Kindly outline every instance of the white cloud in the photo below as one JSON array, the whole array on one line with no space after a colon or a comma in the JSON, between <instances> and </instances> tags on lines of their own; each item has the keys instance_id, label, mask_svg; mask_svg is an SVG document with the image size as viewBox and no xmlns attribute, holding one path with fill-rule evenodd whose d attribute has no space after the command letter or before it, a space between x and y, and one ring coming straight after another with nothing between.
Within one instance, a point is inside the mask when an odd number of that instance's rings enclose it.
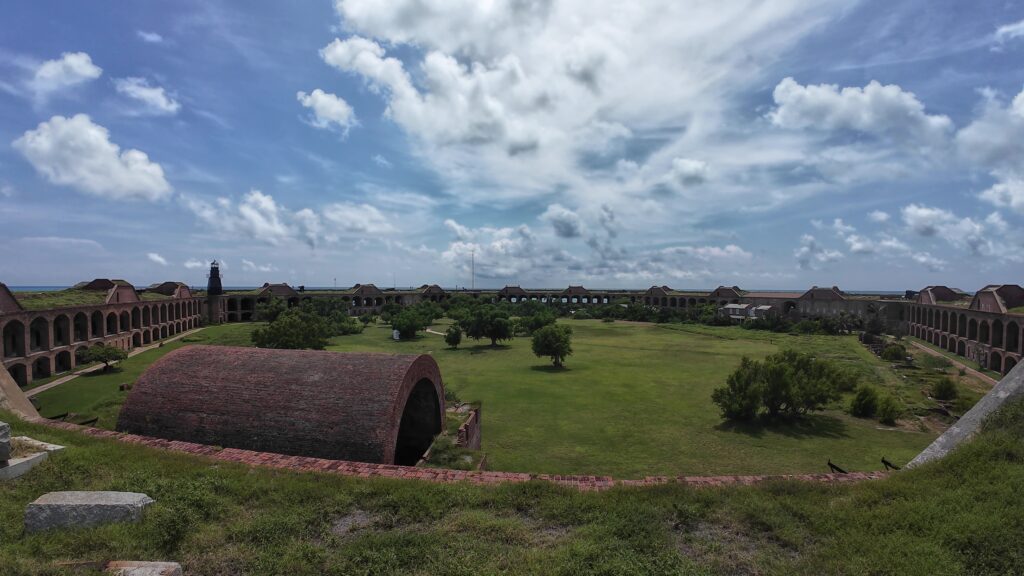
<instances>
[{"instance_id":1,"label":"white cloud","mask_svg":"<svg viewBox=\"0 0 1024 576\"><path fill-rule=\"evenodd\" d=\"M831 224L827 225L819 220L812 220L811 223L814 228L818 230L830 230L835 233L837 237L843 237L856 231L855 226L847 225L842 218L835 218Z\"/></svg>"},{"instance_id":2,"label":"white cloud","mask_svg":"<svg viewBox=\"0 0 1024 576\"><path fill-rule=\"evenodd\" d=\"M947 263L943 260L936 257L927 252L919 252L910 254L910 257L916 262L925 266L932 271L943 271Z\"/></svg>"},{"instance_id":3,"label":"white cloud","mask_svg":"<svg viewBox=\"0 0 1024 576\"><path fill-rule=\"evenodd\" d=\"M185 261L183 266L188 269L199 269L205 267L205 262L199 259L194 258Z\"/></svg>"},{"instance_id":4,"label":"white cloud","mask_svg":"<svg viewBox=\"0 0 1024 576\"><path fill-rule=\"evenodd\" d=\"M548 206L546 210L539 218L551 224L557 236L561 238L576 238L581 236L583 232L583 223L579 215L559 204L553 204Z\"/></svg>"},{"instance_id":5,"label":"white cloud","mask_svg":"<svg viewBox=\"0 0 1024 576\"><path fill-rule=\"evenodd\" d=\"M297 99L302 106L311 110L311 115L309 121L310 125L322 129L329 129L333 126L343 134L347 134L350 128L358 124L354 111L350 105L342 98L317 88L308 94L302 91L297 93Z\"/></svg>"},{"instance_id":6,"label":"white cloud","mask_svg":"<svg viewBox=\"0 0 1024 576\"><path fill-rule=\"evenodd\" d=\"M789 146L754 144L746 137L751 123L737 109L741 91L765 81L762 75L780 55L823 22L845 10L846 3L836 0L813 3L783 0L753 7L745 0L700 3L648 0L625 4L603 0L480 2L472 0L395 0L385 4L368 0L337 0L336 8L350 37L333 40L320 53L326 64L362 79L386 104L386 116L410 137L413 153L438 173L459 203L499 203L546 196L554 188L566 190L565 206L573 208L570 198L611 205L632 221L631 198L666 182L673 173L689 186L706 180L711 165L716 182L740 171L767 152L793 149ZM664 216L722 210L724 196L731 200L744 193L760 204L771 198L762 192L767 183L749 182L724 188L714 202L704 198L690 204L665 210ZM623 156L633 143L658 143L642 164ZM646 177L634 180L610 167L631 164ZM714 155L704 153L710 142L717 145ZM701 150L701 160L692 160L693 150Z\"/></svg>"},{"instance_id":7,"label":"white cloud","mask_svg":"<svg viewBox=\"0 0 1024 576\"><path fill-rule=\"evenodd\" d=\"M915 141L924 145L940 145L953 128L951 120L946 115L928 115L922 103L913 94L896 85L883 85L874 80L863 88L855 87L840 88L836 85L801 85L788 76L775 87L773 94L777 108L768 114L774 125L790 129L849 130L880 136L886 136L898 141Z\"/></svg>"},{"instance_id":8,"label":"white cloud","mask_svg":"<svg viewBox=\"0 0 1024 576\"><path fill-rule=\"evenodd\" d=\"M983 222L979 222L969 217L959 217L948 210L914 204L902 208L903 221L916 233L925 237L940 237L952 246L968 251L971 255L987 255L1010 260L1020 258L1014 251L996 250L999 237L1009 231L1008 226L998 214L991 215Z\"/></svg>"},{"instance_id":9,"label":"white cloud","mask_svg":"<svg viewBox=\"0 0 1024 576\"><path fill-rule=\"evenodd\" d=\"M37 128L26 132L12 144L33 166L45 178L52 183L71 187L88 194L118 200L130 199L159 200L167 197L173 192L159 164L151 161L145 152L134 149L121 150L119 146L110 141L107 129L92 122L88 115L79 114L71 118L56 115L48 121L40 123Z\"/></svg>"},{"instance_id":10,"label":"white cloud","mask_svg":"<svg viewBox=\"0 0 1024 576\"><path fill-rule=\"evenodd\" d=\"M367 204L358 204L347 202L329 204L323 211L323 218L336 229L347 233L370 234L384 234L393 233L395 229L387 218L374 206Z\"/></svg>"},{"instance_id":11,"label":"white cloud","mask_svg":"<svg viewBox=\"0 0 1024 576\"><path fill-rule=\"evenodd\" d=\"M1008 178L1006 181L998 182L980 194L980 198L998 207L1003 207L1008 208L1020 214L1024 214L1024 180L1016 178Z\"/></svg>"},{"instance_id":12,"label":"white cloud","mask_svg":"<svg viewBox=\"0 0 1024 576\"><path fill-rule=\"evenodd\" d=\"M372 159L374 163L383 168L391 168L392 164L389 160L380 154L375 154Z\"/></svg>"},{"instance_id":13,"label":"white cloud","mask_svg":"<svg viewBox=\"0 0 1024 576\"><path fill-rule=\"evenodd\" d=\"M704 183L708 177L708 165L704 161L685 158L673 158L670 173L670 179L675 182L683 186L694 186Z\"/></svg>"},{"instance_id":14,"label":"white cloud","mask_svg":"<svg viewBox=\"0 0 1024 576\"><path fill-rule=\"evenodd\" d=\"M168 264L167 260L162 256L157 253L151 252L147 254L147 259L151 261L162 266L167 266Z\"/></svg>"},{"instance_id":15,"label":"white cloud","mask_svg":"<svg viewBox=\"0 0 1024 576\"><path fill-rule=\"evenodd\" d=\"M835 250L826 248L821 245L814 236L806 234L801 237L800 245L794 252L794 256L797 261L798 267L803 270L817 270L820 266L835 262L843 258L843 254Z\"/></svg>"},{"instance_id":16,"label":"white cloud","mask_svg":"<svg viewBox=\"0 0 1024 576\"><path fill-rule=\"evenodd\" d=\"M733 244L723 246L688 246L667 248L662 251L663 254L677 254L691 256L699 260L706 261L733 260L748 260L752 259L753 255L740 247Z\"/></svg>"},{"instance_id":17,"label":"white cloud","mask_svg":"<svg viewBox=\"0 0 1024 576\"><path fill-rule=\"evenodd\" d=\"M221 234L234 237L241 236L277 245L292 241L302 242L313 248L322 243L334 244L344 237L390 234L396 230L387 217L373 205L343 202L326 205L320 212L307 208L293 211L281 205L270 195L253 189L237 203L222 197L213 202L185 195L181 196L182 204L203 223Z\"/></svg>"},{"instance_id":18,"label":"white cloud","mask_svg":"<svg viewBox=\"0 0 1024 576\"><path fill-rule=\"evenodd\" d=\"M149 43L158 44L163 42L164 40L163 36L158 33L149 31L137 30L136 33L137 37L143 41Z\"/></svg>"},{"instance_id":19,"label":"white cloud","mask_svg":"<svg viewBox=\"0 0 1024 576\"><path fill-rule=\"evenodd\" d=\"M869 220L879 224L888 222L890 219L890 215L886 212L880 210L876 210L869 213L868 216Z\"/></svg>"},{"instance_id":20,"label":"white cloud","mask_svg":"<svg viewBox=\"0 0 1024 576\"><path fill-rule=\"evenodd\" d=\"M1003 174L1013 174L1024 176L1021 160L1024 156L1024 91L1020 92L1011 103L1004 103L997 93L991 90L982 90L984 99L979 116L967 126L959 131L956 138L959 151L966 159L990 170L997 171Z\"/></svg>"},{"instance_id":21,"label":"white cloud","mask_svg":"<svg viewBox=\"0 0 1024 576\"><path fill-rule=\"evenodd\" d=\"M89 54L82 52L66 53L62 54L61 58L43 62L35 71L33 76L29 82L29 87L38 101L44 101L50 96L56 93L85 83L99 78L102 74L102 69L93 63Z\"/></svg>"},{"instance_id":22,"label":"white cloud","mask_svg":"<svg viewBox=\"0 0 1024 576\"><path fill-rule=\"evenodd\" d=\"M5 184L0 185L0 196L7 198L11 198L15 196L16 192L15 188L9 184L3 183Z\"/></svg>"},{"instance_id":23,"label":"white cloud","mask_svg":"<svg viewBox=\"0 0 1024 576\"><path fill-rule=\"evenodd\" d=\"M1022 20L1017 22L1000 26L999 26L994 34L994 39L996 42L1001 44L1017 38L1024 37L1024 20Z\"/></svg>"},{"instance_id":24,"label":"white cloud","mask_svg":"<svg viewBox=\"0 0 1024 576\"><path fill-rule=\"evenodd\" d=\"M151 86L146 78L134 77L114 79L115 88L117 92L142 104L144 108L144 112L157 115L175 115L181 108L180 103L167 93L163 87L157 86Z\"/></svg>"},{"instance_id":25,"label":"white cloud","mask_svg":"<svg viewBox=\"0 0 1024 576\"><path fill-rule=\"evenodd\" d=\"M463 241L467 241L473 239L473 234L472 230L451 219L446 219L444 222L445 227L453 232L458 240Z\"/></svg>"},{"instance_id":26,"label":"white cloud","mask_svg":"<svg viewBox=\"0 0 1024 576\"><path fill-rule=\"evenodd\" d=\"M273 265L267 264L260 265L250 260L246 259L242 259L242 266L244 271L271 272L276 271L276 269Z\"/></svg>"}]
</instances>

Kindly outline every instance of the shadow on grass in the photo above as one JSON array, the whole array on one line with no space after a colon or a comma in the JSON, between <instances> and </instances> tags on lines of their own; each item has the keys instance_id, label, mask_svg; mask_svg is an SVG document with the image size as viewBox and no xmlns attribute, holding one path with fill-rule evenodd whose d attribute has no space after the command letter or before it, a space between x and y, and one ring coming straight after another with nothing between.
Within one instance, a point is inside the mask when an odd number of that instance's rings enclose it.
<instances>
[{"instance_id":1,"label":"shadow on grass","mask_svg":"<svg viewBox=\"0 0 1024 576\"><path fill-rule=\"evenodd\" d=\"M493 346L489 344L478 344L468 347L464 347L461 349L468 350L472 355L490 352L498 352L510 350L511 346L498 344L500 345Z\"/></svg>"},{"instance_id":2,"label":"shadow on grass","mask_svg":"<svg viewBox=\"0 0 1024 576\"><path fill-rule=\"evenodd\" d=\"M84 378L90 378L110 375L120 373L124 371L123 368L114 366L106 370L102 369L95 370L88 372L80 373L77 377Z\"/></svg>"},{"instance_id":3,"label":"shadow on grass","mask_svg":"<svg viewBox=\"0 0 1024 576\"><path fill-rule=\"evenodd\" d=\"M548 364L550 365L535 365L530 367L531 370L541 372L558 374L556 373L566 373L571 371L571 368L566 366L558 367Z\"/></svg>"},{"instance_id":4,"label":"shadow on grass","mask_svg":"<svg viewBox=\"0 0 1024 576\"><path fill-rule=\"evenodd\" d=\"M780 420L772 421L760 419L748 422L741 422L725 421L714 427L716 430L743 434L754 437L760 438L766 433L772 433L795 438L841 438L850 437L847 433L847 424L843 421L832 416L816 414L804 416L793 420Z\"/></svg>"}]
</instances>

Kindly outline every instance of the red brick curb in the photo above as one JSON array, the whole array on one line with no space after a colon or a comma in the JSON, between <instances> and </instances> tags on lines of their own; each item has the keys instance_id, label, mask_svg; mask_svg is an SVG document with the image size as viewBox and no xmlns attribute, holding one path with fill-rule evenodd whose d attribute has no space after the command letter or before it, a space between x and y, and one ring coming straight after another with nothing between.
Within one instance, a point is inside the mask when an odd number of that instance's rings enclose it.
<instances>
[{"instance_id":1,"label":"red brick curb","mask_svg":"<svg viewBox=\"0 0 1024 576\"><path fill-rule=\"evenodd\" d=\"M208 457L216 460L292 471L329 473L352 477L379 477L413 479L442 483L466 482L481 485L489 485L509 482L516 483L538 480L586 491L602 491L616 486L641 487L671 484L680 484L697 487L712 487L746 485L775 480L794 480L825 483L845 483L884 478L887 472L857 472L845 474L808 474L729 476L653 476L635 480L617 480L608 476L558 475L487 471L470 471L412 467L295 456L212 446L123 433L40 418L30 420L35 423L101 438L108 438L170 451Z\"/></svg>"}]
</instances>

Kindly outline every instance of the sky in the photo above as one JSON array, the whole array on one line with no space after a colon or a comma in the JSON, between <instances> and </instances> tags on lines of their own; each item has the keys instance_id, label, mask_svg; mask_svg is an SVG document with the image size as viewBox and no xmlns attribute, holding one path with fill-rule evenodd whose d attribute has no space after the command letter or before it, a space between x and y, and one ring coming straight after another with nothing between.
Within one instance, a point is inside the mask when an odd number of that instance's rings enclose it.
<instances>
[{"instance_id":1,"label":"sky","mask_svg":"<svg viewBox=\"0 0 1024 576\"><path fill-rule=\"evenodd\" d=\"M10 285L65 285L97 277L123 278L140 285L172 279L203 286L210 259L221 260L226 286L287 282L293 285L474 286L645 288L654 285L688 288L798 289L821 284L851 290L901 290L943 284L972 291L991 283L1024 283L1024 4L1010 1L885 0L422 0L84 1L9 2L0 28L0 281Z\"/></svg>"}]
</instances>

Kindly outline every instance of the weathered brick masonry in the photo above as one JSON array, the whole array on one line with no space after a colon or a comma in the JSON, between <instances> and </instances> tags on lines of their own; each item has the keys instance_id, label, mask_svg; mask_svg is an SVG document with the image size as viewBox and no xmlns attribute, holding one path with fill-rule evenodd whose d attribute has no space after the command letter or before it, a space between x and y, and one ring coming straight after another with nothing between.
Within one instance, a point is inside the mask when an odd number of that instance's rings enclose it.
<instances>
[{"instance_id":1,"label":"weathered brick masonry","mask_svg":"<svg viewBox=\"0 0 1024 576\"><path fill-rule=\"evenodd\" d=\"M128 433L263 452L374 463L414 463L429 446L432 438L444 428L444 391L439 368L431 356L264 349L215 346L189 346L173 351L151 365L136 382L120 414L117 429ZM403 449L415 443L420 453L403 458Z\"/></svg>"}]
</instances>

